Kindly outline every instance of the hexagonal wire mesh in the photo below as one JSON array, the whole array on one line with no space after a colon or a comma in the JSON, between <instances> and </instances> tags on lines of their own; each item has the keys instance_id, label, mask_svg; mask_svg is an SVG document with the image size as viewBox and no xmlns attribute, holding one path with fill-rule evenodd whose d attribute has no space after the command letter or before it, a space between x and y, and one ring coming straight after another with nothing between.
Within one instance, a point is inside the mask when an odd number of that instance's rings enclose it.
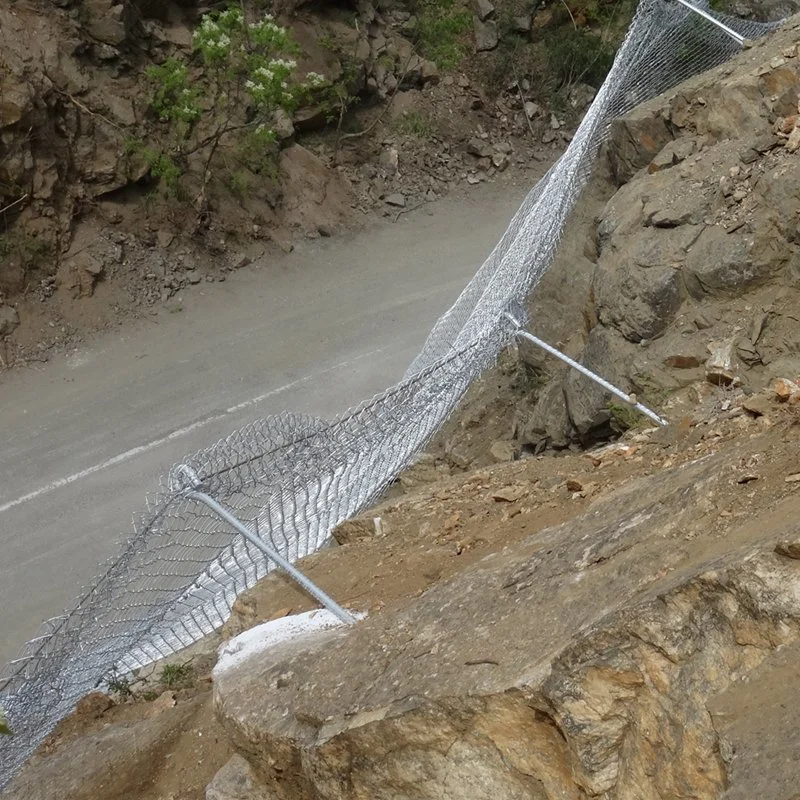
<instances>
[{"instance_id":1,"label":"hexagonal wire mesh","mask_svg":"<svg viewBox=\"0 0 800 800\"><path fill-rule=\"evenodd\" d=\"M202 479L204 490L245 522L291 562L321 548L335 525L367 506L396 477L448 417L474 379L491 366L515 333L502 312L512 308L516 313L553 258L569 214L588 178L613 119L688 77L722 62L739 50L738 43L673 0L642 0L612 69L564 155L530 193L496 247L450 310L439 320L401 382L332 421L287 414L258 420L184 461ZM70 612L47 623L16 660L7 665L0 681L0 699L16 735L0 742L0 788L6 784L17 769L82 696L103 683L114 671L127 672L173 653L217 629L229 615L234 598L271 570L262 552L240 537L207 507L188 496L176 466L150 498L124 550ZM725 21L746 38L755 38L767 32L769 26L729 19Z\"/></svg>"}]
</instances>

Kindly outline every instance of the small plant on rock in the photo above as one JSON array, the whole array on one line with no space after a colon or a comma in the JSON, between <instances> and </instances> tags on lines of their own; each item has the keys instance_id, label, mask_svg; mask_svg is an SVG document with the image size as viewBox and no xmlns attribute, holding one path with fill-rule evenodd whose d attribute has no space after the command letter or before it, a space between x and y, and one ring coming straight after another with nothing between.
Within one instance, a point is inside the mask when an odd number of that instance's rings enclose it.
<instances>
[{"instance_id":1,"label":"small plant on rock","mask_svg":"<svg viewBox=\"0 0 800 800\"><path fill-rule=\"evenodd\" d=\"M393 126L398 133L424 139L429 138L433 131L433 123L429 115L416 111L409 111L398 118L395 122Z\"/></svg>"},{"instance_id":2,"label":"small plant on rock","mask_svg":"<svg viewBox=\"0 0 800 800\"><path fill-rule=\"evenodd\" d=\"M166 664L162 669L160 677L160 683L167 689L185 688L193 685L195 677L194 667L188 662L183 664Z\"/></svg>"},{"instance_id":3,"label":"small plant on rock","mask_svg":"<svg viewBox=\"0 0 800 800\"><path fill-rule=\"evenodd\" d=\"M181 59L172 58L146 71L154 87L150 105L160 122L168 126L168 135L151 167L151 174L169 183L177 181L188 157L196 153L205 154L199 201L204 198L214 159L220 146L227 137L256 137L263 149L268 150L275 145L274 116L280 110L291 113L303 99L326 87L328 83L322 75L310 72L300 81L296 75L298 46L288 30L276 23L271 14L249 22L242 8L232 7L224 11L205 14L194 33L193 46L199 65L195 68Z\"/></svg>"},{"instance_id":4,"label":"small plant on rock","mask_svg":"<svg viewBox=\"0 0 800 800\"><path fill-rule=\"evenodd\" d=\"M116 674L107 680L107 685L109 692L116 695L121 699L125 699L130 698L133 694L130 681L127 677L120 676Z\"/></svg>"},{"instance_id":5,"label":"small plant on rock","mask_svg":"<svg viewBox=\"0 0 800 800\"><path fill-rule=\"evenodd\" d=\"M38 269L52 252L52 247L48 242L34 235L29 234L17 228L0 235L0 259L12 259L19 263L26 271Z\"/></svg>"},{"instance_id":6,"label":"small plant on rock","mask_svg":"<svg viewBox=\"0 0 800 800\"><path fill-rule=\"evenodd\" d=\"M626 404L618 404L611 402L608 407L611 417L613 428L621 433L631 429L642 425L642 416L636 409Z\"/></svg>"}]
</instances>

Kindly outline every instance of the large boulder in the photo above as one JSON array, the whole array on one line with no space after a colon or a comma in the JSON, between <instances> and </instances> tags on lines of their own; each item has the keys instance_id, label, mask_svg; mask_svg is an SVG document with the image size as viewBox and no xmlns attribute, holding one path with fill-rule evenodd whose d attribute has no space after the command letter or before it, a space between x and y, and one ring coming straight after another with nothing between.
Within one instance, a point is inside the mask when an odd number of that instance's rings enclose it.
<instances>
[{"instance_id":1,"label":"large boulder","mask_svg":"<svg viewBox=\"0 0 800 800\"><path fill-rule=\"evenodd\" d=\"M17 311L14 307L0 303L0 338L10 335L19 326L19 315Z\"/></svg>"},{"instance_id":2,"label":"large boulder","mask_svg":"<svg viewBox=\"0 0 800 800\"><path fill-rule=\"evenodd\" d=\"M774 550L776 541L796 541L794 523L800 503L788 487L757 524L722 522L716 502L754 450L767 446L756 442L633 482L595 503L582 516L506 548L402 606L348 628L307 635L231 663L220 662L215 673L214 700L219 718L239 753L246 758L266 796L277 800L373 798L431 800L454 797L492 797L503 800L603 797L616 800L663 800L669 797L719 798L731 778L730 755L709 705L770 660L781 646L797 643L800 630L800 563L785 544ZM765 769L769 753L751 752L750 769L757 774ZM793 761L787 769L796 784L799 769ZM786 469L791 459L787 450L780 465Z\"/></svg>"},{"instance_id":3,"label":"large boulder","mask_svg":"<svg viewBox=\"0 0 800 800\"><path fill-rule=\"evenodd\" d=\"M330 171L317 156L297 143L280 152L280 166L284 179L281 215L292 220L306 232L316 233L322 225L332 230L338 227L349 217L352 198L350 190L338 173Z\"/></svg>"}]
</instances>

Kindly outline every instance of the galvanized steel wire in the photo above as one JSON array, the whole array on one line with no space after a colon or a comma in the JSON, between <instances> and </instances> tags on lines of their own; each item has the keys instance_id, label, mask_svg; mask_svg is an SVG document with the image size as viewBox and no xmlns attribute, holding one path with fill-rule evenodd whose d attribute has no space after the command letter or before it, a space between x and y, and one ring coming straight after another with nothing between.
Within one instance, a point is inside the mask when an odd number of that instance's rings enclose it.
<instances>
[{"instance_id":1,"label":"galvanized steel wire","mask_svg":"<svg viewBox=\"0 0 800 800\"><path fill-rule=\"evenodd\" d=\"M183 477L185 465L198 475L206 492L245 522L290 562L324 546L334 525L367 507L430 440L478 376L491 366L516 333L503 312L511 311L519 318L525 300L554 257L569 214L588 179L612 120L688 77L723 62L739 50L739 45L717 28L671 0L642 0L610 73L564 155L529 194L496 247L450 310L441 317L401 382L332 421L291 414L259 419L176 465L149 498L124 549L67 614L48 622L0 676L0 701L15 735L0 742L0 784L1 788L80 698L117 673L124 674L176 652L219 628L229 615L234 599L273 568L258 549L232 531L225 521L191 495ZM768 26L726 18L726 23L744 37L755 38L768 31Z\"/></svg>"}]
</instances>

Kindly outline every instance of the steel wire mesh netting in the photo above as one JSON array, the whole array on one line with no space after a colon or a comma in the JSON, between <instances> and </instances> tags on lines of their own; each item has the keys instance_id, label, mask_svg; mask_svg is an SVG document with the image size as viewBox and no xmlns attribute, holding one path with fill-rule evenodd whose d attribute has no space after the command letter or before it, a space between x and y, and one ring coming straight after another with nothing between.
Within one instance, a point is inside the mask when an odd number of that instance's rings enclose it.
<instances>
[{"instance_id":1,"label":"steel wire mesh netting","mask_svg":"<svg viewBox=\"0 0 800 800\"><path fill-rule=\"evenodd\" d=\"M529 194L504 235L451 309L439 320L401 382L331 422L290 414L258 420L182 462L197 473L205 491L231 510L290 561L320 549L333 526L365 507L396 477L448 417L474 379L493 364L515 333L501 312L519 308L553 258L567 218L587 180L612 120L688 77L722 62L740 50L738 43L673 0L642 0L612 69L565 154ZM47 623L16 660L7 665L0 681L0 703L5 709L15 735L0 742L0 787L5 786L18 768L79 699L116 672L125 673L182 649L218 628L229 615L234 598L271 570L263 555L200 502L187 497L184 473L179 464L162 481L123 551L69 613ZM725 18L726 23L748 39L764 35L770 26Z\"/></svg>"}]
</instances>

